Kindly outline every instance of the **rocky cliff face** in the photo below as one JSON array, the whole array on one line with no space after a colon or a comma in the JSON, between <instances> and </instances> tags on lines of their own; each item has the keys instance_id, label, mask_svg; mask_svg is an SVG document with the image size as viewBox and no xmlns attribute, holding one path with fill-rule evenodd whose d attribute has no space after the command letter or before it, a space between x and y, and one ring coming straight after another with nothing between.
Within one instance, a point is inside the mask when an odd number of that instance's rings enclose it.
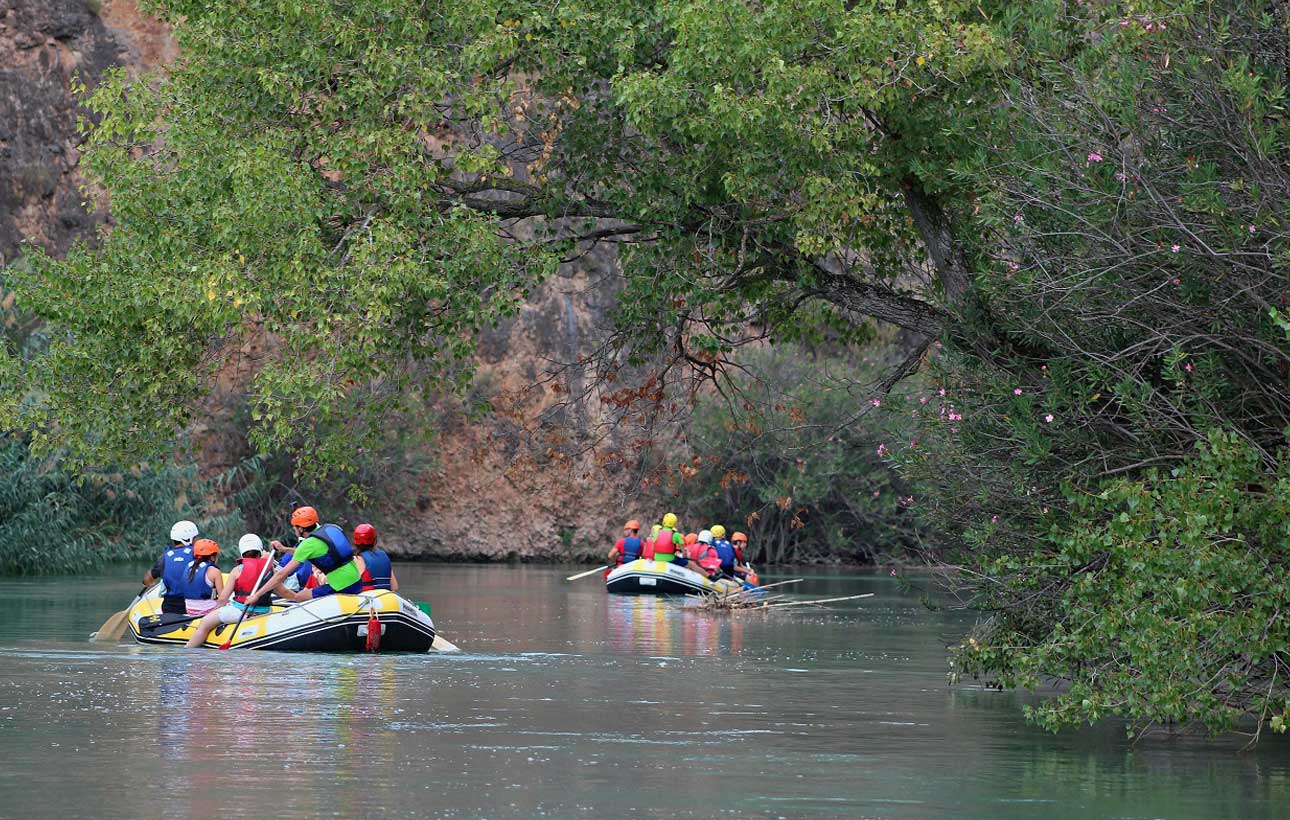
<instances>
[{"instance_id":1,"label":"rocky cliff face","mask_svg":"<svg viewBox=\"0 0 1290 820\"><path fill-rule=\"evenodd\" d=\"M589 379L580 367L560 368L589 352L614 304L614 254L598 250L568 267L534 294L519 316L481 339L476 391L495 408L491 416L476 422L450 414L433 447L437 466L371 510L389 548L404 555L437 558L554 560L603 554L624 518L652 516L627 496L628 476L607 474L580 443L601 427L605 414L595 394L580 398ZM0 260L13 261L27 240L60 254L109 218L104 209L90 214L78 169L77 105L71 91L74 76L92 88L107 69L118 65L136 71L174 60L176 50L165 27L140 15L134 0L0 0ZM208 469L226 468L244 450L245 442L229 441L235 401L213 405L224 407L195 430ZM235 394L241 377L231 369L220 385L226 395Z\"/></svg>"}]
</instances>

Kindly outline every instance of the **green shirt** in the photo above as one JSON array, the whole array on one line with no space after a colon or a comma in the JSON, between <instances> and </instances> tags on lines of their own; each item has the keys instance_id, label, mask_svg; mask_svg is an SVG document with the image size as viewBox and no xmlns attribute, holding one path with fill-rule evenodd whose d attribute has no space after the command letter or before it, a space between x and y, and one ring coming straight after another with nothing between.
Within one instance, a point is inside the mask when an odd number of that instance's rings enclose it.
<instances>
[{"instance_id":1,"label":"green shirt","mask_svg":"<svg viewBox=\"0 0 1290 820\"><path fill-rule=\"evenodd\" d=\"M327 583L336 592L360 581L361 575L356 563L352 561L326 574ZM293 554L293 558L298 561L303 561L318 557L328 555L328 546L322 539L311 535L302 540L296 548Z\"/></svg>"}]
</instances>

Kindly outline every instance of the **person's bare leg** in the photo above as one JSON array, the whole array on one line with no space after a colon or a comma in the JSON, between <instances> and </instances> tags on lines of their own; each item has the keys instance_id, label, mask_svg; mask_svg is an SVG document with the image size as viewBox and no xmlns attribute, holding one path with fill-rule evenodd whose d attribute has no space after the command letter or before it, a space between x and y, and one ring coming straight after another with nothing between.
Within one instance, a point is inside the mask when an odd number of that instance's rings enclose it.
<instances>
[{"instance_id":1,"label":"person's bare leg","mask_svg":"<svg viewBox=\"0 0 1290 820\"><path fill-rule=\"evenodd\" d=\"M220 609L218 608L203 616L198 624L197 628L184 647L189 648L199 648L204 645L206 639L210 632L220 624Z\"/></svg>"}]
</instances>

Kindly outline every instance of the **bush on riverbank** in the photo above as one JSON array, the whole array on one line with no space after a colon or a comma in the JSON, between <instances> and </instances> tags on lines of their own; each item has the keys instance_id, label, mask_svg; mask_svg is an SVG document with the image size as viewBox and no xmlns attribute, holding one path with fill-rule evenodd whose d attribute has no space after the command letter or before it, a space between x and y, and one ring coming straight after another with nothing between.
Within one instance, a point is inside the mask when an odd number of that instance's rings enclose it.
<instances>
[{"instance_id":1,"label":"bush on riverbank","mask_svg":"<svg viewBox=\"0 0 1290 820\"><path fill-rule=\"evenodd\" d=\"M873 406L858 401L856 393L879 376L882 357L878 351L817 354L790 344L752 351L740 358L741 375L731 381L728 392L705 396L694 410L690 442L696 456L693 475L682 485L688 520L708 517L724 523L728 531L745 530L750 537L750 558L767 564L836 561L868 563L904 554L919 543L919 527L912 510L913 491L880 456L886 442L909 441L900 419L876 415L861 426L853 419Z\"/></svg>"},{"instance_id":2,"label":"bush on riverbank","mask_svg":"<svg viewBox=\"0 0 1290 820\"><path fill-rule=\"evenodd\" d=\"M203 505L213 490L208 483L197 480L195 467L157 469L142 465L116 473L89 472L79 480L63 469L57 458L34 457L24 437L0 435L0 473L6 478L0 484L0 574L21 575L80 573L109 561L152 558L167 544L170 526L183 517L196 521L204 533L216 538L227 549L241 532L241 515L219 512Z\"/></svg>"}]
</instances>

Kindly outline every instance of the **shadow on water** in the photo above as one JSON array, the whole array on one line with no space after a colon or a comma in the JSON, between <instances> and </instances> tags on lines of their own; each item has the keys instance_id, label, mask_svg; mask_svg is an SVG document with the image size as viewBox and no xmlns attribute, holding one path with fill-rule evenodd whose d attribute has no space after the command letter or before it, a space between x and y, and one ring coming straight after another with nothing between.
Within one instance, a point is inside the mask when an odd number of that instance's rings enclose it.
<instances>
[{"instance_id":1,"label":"shadow on water","mask_svg":"<svg viewBox=\"0 0 1290 820\"><path fill-rule=\"evenodd\" d=\"M1054 737L1027 725L1019 714L1027 695L945 685L945 654L968 622L960 613L929 611L889 576L813 573L793 593L815 598L873 591L876 597L832 609L714 615L684 600L606 595L598 578L565 584L556 568L414 565L398 568L408 597L430 601L442 632L467 651L459 655L343 656L218 652L86 643L86 636L136 592L141 567L95 579L0 580L0 791L7 814L29 818L82 816L89 805L100 818L148 816L217 818L259 799L273 802L273 816L604 817L1147 818L1283 818L1290 791L1290 744L1273 737L1248 755L1195 737L1149 738L1133 748L1115 723Z\"/></svg>"}]
</instances>

